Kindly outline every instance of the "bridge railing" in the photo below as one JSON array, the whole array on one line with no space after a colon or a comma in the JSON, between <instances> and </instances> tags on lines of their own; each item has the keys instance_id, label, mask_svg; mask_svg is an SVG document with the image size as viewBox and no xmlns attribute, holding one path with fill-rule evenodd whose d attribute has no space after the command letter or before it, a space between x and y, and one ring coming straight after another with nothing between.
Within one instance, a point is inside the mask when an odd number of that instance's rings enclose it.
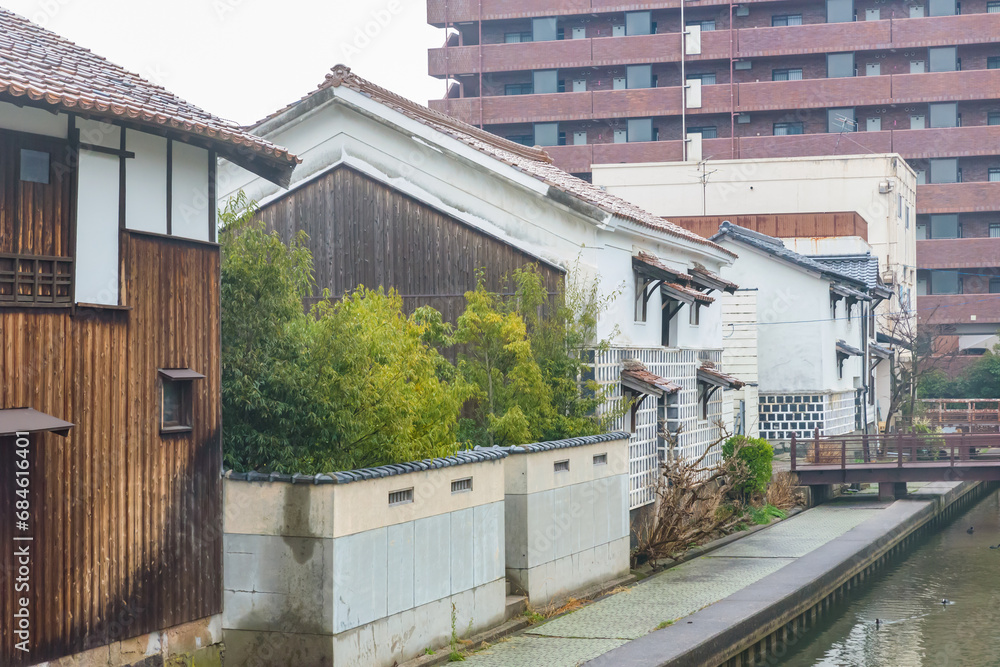
<instances>
[{"instance_id":1,"label":"bridge railing","mask_svg":"<svg viewBox=\"0 0 1000 667\"><path fill-rule=\"evenodd\" d=\"M921 399L926 419L933 424L1000 424L1000 399Z\"/></svg>"},{"instance_id":2,"label":"bridge railing","mask_svg":"<svg viewBox=\"0 0 1000 667\"><path fill-rule=\"evenodd\" d=\"M790 451L792 471L814 467L834 468L869 467L873 465L920 466L925 464L954 466L977 461L994 461L1000 463L1000 441L996 434L975 434L955 433L949 434L893 433L889 434L867 434L821 437L817 436L808 440L792 438Z\"/></svg>"}]
</instances>

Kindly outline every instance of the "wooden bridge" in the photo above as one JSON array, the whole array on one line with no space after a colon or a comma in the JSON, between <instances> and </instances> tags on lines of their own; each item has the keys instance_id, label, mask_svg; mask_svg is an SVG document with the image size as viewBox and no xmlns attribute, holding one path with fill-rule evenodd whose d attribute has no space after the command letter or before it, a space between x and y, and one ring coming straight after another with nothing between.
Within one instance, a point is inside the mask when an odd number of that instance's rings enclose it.
<instances>
[{"instance_id":1,"label":"wooden bridge","mask_svg":"<svg viewBox=\"0 0 1000 667\"><path fill-rule=\"evenodd\" d=\"M931 424L940 426L973 427L977 430L981 427L996 429L1000 426L1000 399L922 399L922 403L925 410L925 416Z\"/></svg>"},{"instance_id":2,"label":"wooden bridge","mask_svg":"<svg viewBox=\"0 0 1000 667\"><path fill-rule=\"evenodd\" d=\"M810 440L798 440L793 437L791 444L791 469L798 477L801 485L816 485L864 483L897 484L920 481L1000 481L1000 433L973 434L966 433L936 434L894 433L886 435L881 434L816 437Z\"/></svg>"}]
</instances>

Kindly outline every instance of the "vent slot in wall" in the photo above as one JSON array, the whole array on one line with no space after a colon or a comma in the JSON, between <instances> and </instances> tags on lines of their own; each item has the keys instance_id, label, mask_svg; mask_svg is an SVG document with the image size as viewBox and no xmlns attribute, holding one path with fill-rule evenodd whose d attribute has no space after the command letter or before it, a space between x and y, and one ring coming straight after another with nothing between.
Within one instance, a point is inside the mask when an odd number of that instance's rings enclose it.
<instances>
[{"instance_id":1,"label":"vent slot in wall","mask_svg":"<svg viewBox=\"0 0 1000 667\"><path fill-rule=\"evenodd\" d=\"M396 505L409 503L413 503L413 488L390 492L388 498L389 505Z\"/></svg>"}]
</instances>

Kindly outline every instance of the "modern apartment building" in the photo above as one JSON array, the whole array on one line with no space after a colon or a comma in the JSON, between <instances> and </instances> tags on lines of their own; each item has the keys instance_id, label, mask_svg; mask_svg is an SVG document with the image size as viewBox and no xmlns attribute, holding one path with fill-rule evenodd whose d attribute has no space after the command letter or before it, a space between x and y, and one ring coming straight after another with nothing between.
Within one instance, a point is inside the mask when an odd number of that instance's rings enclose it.
<instances>
[{"instance_id":1,"label":"modern apartment building","mask_svg":"<svg viewBox=\"0 0 1000 667\"><path fill-rule=\"evenodd\" d=\"M428 22L448 30L445 45L429 53L429 73L447 81L447 96L431 106L517 142L544 146L560 168L588 178L593 164L635 163L899 153L917 173L916 223L919 310L946 325L972 349L988 346L1000 319L1000 0L829 0L727 3L716 0L625 2L614 0L428 0Z\"/></svg>"}]
</instances>

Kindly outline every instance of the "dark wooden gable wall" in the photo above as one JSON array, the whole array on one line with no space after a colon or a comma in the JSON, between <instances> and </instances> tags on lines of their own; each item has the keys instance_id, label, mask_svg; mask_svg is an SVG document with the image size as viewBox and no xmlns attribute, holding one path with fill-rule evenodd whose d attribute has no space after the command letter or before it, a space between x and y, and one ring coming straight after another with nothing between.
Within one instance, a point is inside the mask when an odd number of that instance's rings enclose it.
<instances>
[{"instance_id":1,"label":"dark wooden gable wall","mask_svg":"<svg viewBox=\"0 0 1000 667\"><path fill-rule=\"evenodd\" d=\"M379 181L343 165L267 205L259 212L268 229L277 230L286 242L300 230L308 233L319 291L328 287L335 298L358 286L396 288L402 296L407 313L422 305L430 305L442 313L446 321L454 322L464 309L464 292L476 288L476 270L483 269L487 289L503 291L508 287L503 277L528 264L537 262L550 292L557 291L562 279L561 271L498 239L482 232Z\"/></svg>"}]
</instances>

